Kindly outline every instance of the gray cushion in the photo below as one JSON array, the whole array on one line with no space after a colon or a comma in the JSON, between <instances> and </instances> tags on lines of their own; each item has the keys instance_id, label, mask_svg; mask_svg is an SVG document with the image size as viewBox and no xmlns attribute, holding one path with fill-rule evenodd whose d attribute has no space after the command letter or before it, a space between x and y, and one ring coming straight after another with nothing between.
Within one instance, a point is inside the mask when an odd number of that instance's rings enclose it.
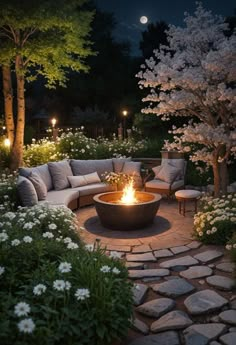
<instances>
[{"instance_id":1,"label":"gray cushion","mask_svg":"<svg viewBox=\"0 0 236 345\"><path fill-rule=\"evenodd\" d=\"M80 196L84 196L93 194L97 194L115 190L115 187L104 183L95 183L97 184L92 184L80 187L77 188L80 194Z\"/></svg>"},{"instance_id":2,"label":"gray cushion","mask_svg":"<svg viewBox=\"0 0 236 345\"><path fill-rule=\"evenodd\" d=\"M177 176L180 176L181 172L181 169L171 165L167 163L163 165L162 166L160 170L156 175L156 178L168 183L173 183L171 182L175 181Z\"/></svg>"},{"instance_id":3,"label":"gray cushion","mask_svg":"<svg viewBox=\"0 0 236 345\"><path fill-rule=\"evenodd\" d=\"M157 176L160 171L162 167L161 165L157 166L152 168L152 169L155 175L155 178L157 178Z\"/></svg>"},{"instance_id":4,"label":"gray cushion","mask_svg":"<svg viewBox=\"0 0 236 345\"><path fill-rule=\"evenodd\" d=\"M180 169L179 177L178 175L176 178L177 179L184 179L186 167L186 162L185 160L181 158L182 159L167 159L163 158L161 164L162 166L168 164L172 165L173 166Z\"/></svg>"},{"instance_id":5,"label":"gray cushion","mask_svg":"<svg viewBox=\"0 0 236 345\"><path fill-rule=\"evenodd\" d=\"M72 201L76 199L78 199L80 193L79 190L69 188L67 189L62 190L58 191L52 191L48 192L46 199L46 201L52 204L56 205L60 205L62 204L66 206Z\"/></svg>"},{"instance_id":6,"label":"gray cushion","mask_svg":"<svg viewBox=\"0 0 236 345\"><path fill-rule=\"evenodd\" d=\"M127 157L129 158L114 158L112 159L113 165L113 170L115 173L119 173L122 172L123 167L125 162L127 162L131 161L131 157Z\"/></svg>"},{"instance_id":7,"label":"gray cushion","mask_svg":"<svg viewBox=\"0 0 236 345\"><path fill-rule=\"evenodd\" d=\"M84 176L68 176L68 179L72 188L78 187L82 186L87 185L87 181L85 180Z\"/></svg>"},{"instance_id":8,"label":"gray cushion","mask_svg":"<svg viewBox=\"0 0 236 345\"><path fill-rule=\"evenodd\" d=\"M170 184L160 180L156 179L149 181L145 183L145 187L147 188L160 189L164 189L169 190L170 186ZM184 180L178 180L171 185L171 189L175 189L180 188L183 186L184 186Z\"/></svg>"},{"instance_id":9,"label":"gray cushion","mask_svg":"<svg viewBox=\"0 0 236 345\"><path fill-rule=\"evenodd\" d=\"M101 181L97 173L98 172L93 172L95 173L91 173L83 176L87 183L87 184L100 183Z\"/></svg>"},{"instance_id":10,"label":"gray cushion","mask_svg":"<svg viewBox=\"0 0 236 345\"><path fill-rule=\"evenodd\" d=\"M99 173L98 174L100 178L104 173L113 171L113 168L112 159L94 160L76 160L72 159L70 162L72 170L74 175L86 175L95 172Z\"/></svg>"},{"instance_id":11,"label":"gray cushion","mask_svg":"<svg viewBox=\"0 0 236 345\"><path fill-rule=\"evenodd\" d=\"M136 176L140 176L141 162L125 162L123 167L122 172L123 173L130 175Z\"/></svg>"},{"instance_id":12,"label":"gray cushion","mask_svg":"<svg viewBox=\"0 0 236 345\"><path fill-rule=\"evenodd\" d=\"M55 191L56 190L62 190L67 188L71 186L67 177L73 175L71 168L67 160L62 160L64 161L56 162L49 162L48 165L52 178Z\"/></svg>"},{"instance_id":13,"label":"gray cushion","mask_svg":"<svg viewBox=\"0 0 236 345\"><path fill-rule=\"evenodd\" d=\"M44 182L41 178L39 174L33 171L32 171L28 177L28 178L32 183L33 184L37 194L38 198L38 200L45 200L46 198L47 192L47 188Z\"/></svg>"},{"instance_id":14,"label":"gray cushion","mask_svg":"<svg viewBox=\"0 0 236 345\"><path fill-rule=\"evenodd\" d=\"M52 180L47 163L39 166L31 168L24 168L26 167L19 168L19 173L21 176L28 177L29 175L32 171L38 173L41 178L44 182L47 188L47 191L53 189L53 184Z\"/></svg>"},{"instance_id":15,"label":"gray cushion","mask_svg":"<svg viewBox=\"0 0 236 345\"><path fill-rule=\"evenodd\" d=\"M17 188L19 196L22 206L32 206L37 204L38 202L38 197L35 189L32 183L28 178L21 176L19 176L17 182Z\"/></svg>"}]
</instances>

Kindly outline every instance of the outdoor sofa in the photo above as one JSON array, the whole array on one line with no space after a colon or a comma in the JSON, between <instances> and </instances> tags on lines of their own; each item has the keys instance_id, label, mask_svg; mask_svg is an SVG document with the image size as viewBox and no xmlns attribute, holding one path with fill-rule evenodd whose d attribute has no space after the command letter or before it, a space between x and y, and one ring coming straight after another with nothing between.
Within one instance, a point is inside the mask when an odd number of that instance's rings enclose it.
<instances>
[{"instance_id":1,"label":"outdoor sofa","mask_svg":"<svg viewBox=\"0 0 236 345\"><path fill-rule=\"evenodd\" d=\"M19 169L19 175L17 183L17 188L20 201L22 206L32 206L38 204L64 205L73 210L79 207L92 204L94 195L105 192L113 191L116 187L102 182L102 175L111 172L119 173L122 172L133 176L135 180L135 187L140 187L142 183L140 172L141 166L141 162L132 162L130 158L110 158L112 159L90 160L64 160L57 162L52 162L31 168L23 167Z\"/></svg>"}]
</instances>

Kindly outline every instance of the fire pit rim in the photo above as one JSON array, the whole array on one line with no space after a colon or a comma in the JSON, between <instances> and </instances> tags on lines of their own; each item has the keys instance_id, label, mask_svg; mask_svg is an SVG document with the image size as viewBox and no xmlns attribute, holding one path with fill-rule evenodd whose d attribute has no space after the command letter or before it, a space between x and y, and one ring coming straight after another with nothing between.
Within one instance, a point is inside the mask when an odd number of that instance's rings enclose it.
<instances>
[{"instance_id":1,"label":"fire pit rim","mask_svg":"<svg viewBox=\"0 0 236 345\"><path fill-rule=\"evenodd\" d=\"M94 196L93 198L95 202L99 202L105 204L121 206L129 206L127 207L134 206L138 206L140 205L152 203L156 201L160 201L162 198L163 197L159 194L152 193L150 192L140 191L136 191L137 196L139 195L137 194L151 195L153 198L151 200L145 201L141 201L137 203L128 204L120 202L121 203L116 203L102 200L100 197L107 195L113 195L117 194L121 196L122 196L123 192L121 191L111 191L113 192L108 192L100 193Z\"/></svg>"}]
</instances>

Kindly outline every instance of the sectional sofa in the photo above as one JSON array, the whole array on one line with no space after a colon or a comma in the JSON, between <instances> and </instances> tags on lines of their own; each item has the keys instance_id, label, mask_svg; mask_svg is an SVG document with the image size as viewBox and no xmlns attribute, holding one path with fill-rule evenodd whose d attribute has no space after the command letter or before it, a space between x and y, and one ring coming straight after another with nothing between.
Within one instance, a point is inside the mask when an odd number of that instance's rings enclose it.
<instances>
[{"instance_id":1,"label":"sectional sofa","mask_svg":"<svg viewBox=\"0 0 236 345\"><path fill-rule=\"evenodd\" d=\"M52 162L31 168L24 167L19 169L19 175L17 183L17 189L22 206L32 206L38 204L48 203L52 205L63 205L68 207L73 210L86 205L92 204L94 195L105 192L114 190L114 186L106 184L101 180L103 174L110 172L118 173L122 172L133 176L135 180L135 187L141 187L142 181L140 173L141 163L131 161L131 158L110 158L112 159L92 160L65 160L57 162Z\"/></svg>"}]
</instances>

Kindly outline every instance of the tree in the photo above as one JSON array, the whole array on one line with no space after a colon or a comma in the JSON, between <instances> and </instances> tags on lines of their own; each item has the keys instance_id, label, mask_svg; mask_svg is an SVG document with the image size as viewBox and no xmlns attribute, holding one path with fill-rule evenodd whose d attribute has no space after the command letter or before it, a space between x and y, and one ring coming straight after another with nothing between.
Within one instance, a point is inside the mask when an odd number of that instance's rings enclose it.
<instances>
[{"instance_id":1,"label":"tree","mask_svg":"<svg viewBox=\"0 0 236 345\"><path fill-rule=\"evenodd\" d=\"M147 29L148 30L143 31L142 34L142 39L140 42L140 48L142 52L142 54L145 59L149 58L153 55L153 51L154 49L158 49L161 45L168 45L167 36L168 25L163 21L159 21L161 22L152 23L148 24Z\"/></svg>"},{"instance_id":2,"label":"tree","mask_svg":"<svg viewBox=\"0 0 236 345\"><path fill-rule=\"evenodd\" d=\"M5 108L5 118L8 136L11 141L11 169L15 170L22 164L25 120L25 83L35 80L39 76L44 78L48 87L55 87L57 81L61 86L65 86L69 69L76 71L82 70L87 71L87 67L84 61L87 56L92 54L89 41L87 39L90 29L90 25L93 13L84 9L85 0L74 0L68 1L64 0L52 1L41 0L41 2L25 0L20 1L16 0L4 1L0 0L0 65L2 66L3 82L3 88ZM17 97L15 113L15 119L13 115L13 95L11 78L13 72L16 79L16 93Z\"/></svg>"},{"instance_id":3,"label":"tree","mask_svg":"<svg viewBox=\"0 0 236 345\"><path fill-rule=\"evenodd\" d=\"M179 129L174 129L175 135L175 142L171 144L166 143L166 149L174 148L191 152L190 159L203 161L213 166L215 195L220 194L220 188L224 193L227 189L227 165L230 160L230 156L235 153L236 137L236 92L235 88L236 74L236 37L235 32L227 38L224 33L228 28L222 17L215 16L209 11L204 10L201 4L198 4L194 16L185 15L186 28L170 26L168 33L169 46L156 51L154 57L150 58L142 68L145 70L138 73L140 87L150 88L150 92L144 100L150 104L142 111L147 114L151 113L160 116L163 120L167 120L174 116L191 117L195 120ZM197 149L194 153L191 147L187 143L197 144Z\"/></svg>"}]
</instances>

